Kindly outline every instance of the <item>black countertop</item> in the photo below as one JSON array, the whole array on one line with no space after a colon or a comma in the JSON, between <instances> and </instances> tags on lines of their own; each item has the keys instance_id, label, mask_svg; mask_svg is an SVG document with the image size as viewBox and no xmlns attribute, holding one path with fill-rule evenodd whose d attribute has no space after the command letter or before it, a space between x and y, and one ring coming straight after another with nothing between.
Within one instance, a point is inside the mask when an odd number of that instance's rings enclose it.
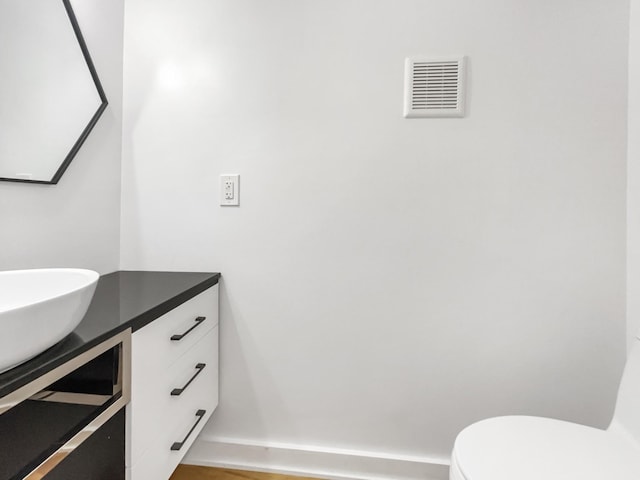
<instances>
[{"instance_id":1,"label":"black countertop","mask_svg":"<svg viewBox=\"0 0 640 480\"><path fill-rule=\"evenodd\" d=\"M92 301L84 318L75 330L63 340L31 360L0 375L0 398L6 395L120 332L130 327L135 331L217 283L220 277L220 273L165 272L117 271L100 277Z\"/></svg>"}]
</instances>

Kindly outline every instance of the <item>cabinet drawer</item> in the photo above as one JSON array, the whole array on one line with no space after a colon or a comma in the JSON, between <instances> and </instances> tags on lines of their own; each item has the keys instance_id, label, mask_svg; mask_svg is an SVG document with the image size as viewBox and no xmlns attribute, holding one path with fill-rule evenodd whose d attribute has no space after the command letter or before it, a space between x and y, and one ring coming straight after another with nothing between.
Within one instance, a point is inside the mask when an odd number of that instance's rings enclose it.
<instances>
[{"instance_id":1,"label":"cabinet drawer","mask_svg":"<svg viewBox=\"0 0 640 480\"><path fill-rule=\"evenodd\" d=\"M174 428L184 427L186 412L201 410L213 411L218 402L218 327L214 326L188 351L165 370L156 375L146 375L134 367L132 374L132 400L129 411L132 429L130 444L130 465L135 465L149 448L153 441ZM182 389L182 392L175 391L173 396L171 391Z\"/></svg>"},{"instance_id":2,"label":"cabinet drawer","mask_svg":"<svg viewBox=\"0 0 640 480\"><path fill-rule=\"evenodd\" d=\"M132 363L138 371L149 372L162 372L193 346L208 331L218 324L218 285L215 285L134 333L132 339ZM180 335L185 335L179 340L171 340L171 338ZM195 320L202 317L206 318L199 323Z\"/></svg>"},{"instance_id":3,"label":"cabinet drawer","mask_svg":"<svg viewBox=\"0 0 640 480\"><path fill-rule=\"evenodd\" d=\"M182 442L198 420L196 416L197 409L181 412L179 421L174 427L165 429L159 437L155 439L153 443L138 462L127 469L127 478L131 480L160 480L169 478L212 414L212 410L207 410L179 450L171 450L172 445L176 442Z\"/></svg>"}]
</instances>

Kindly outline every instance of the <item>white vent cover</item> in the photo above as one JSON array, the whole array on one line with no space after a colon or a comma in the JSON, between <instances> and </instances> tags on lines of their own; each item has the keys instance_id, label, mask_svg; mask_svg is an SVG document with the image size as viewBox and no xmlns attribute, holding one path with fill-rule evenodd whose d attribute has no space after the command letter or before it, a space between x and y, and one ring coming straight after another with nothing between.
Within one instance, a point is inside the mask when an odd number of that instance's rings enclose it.
<instances>
[{"instance_id":1,"label":"white vent cover","mask_svg":"<svg viewBox=\"0 0 640 480\"><path fill-rule=\"evenodd\" d=\"M409 118L432 117L464 117L464 81L465 57L437 58L412 57L406 59L406 79L404 117Z\"/></svg>"}]
</instances>

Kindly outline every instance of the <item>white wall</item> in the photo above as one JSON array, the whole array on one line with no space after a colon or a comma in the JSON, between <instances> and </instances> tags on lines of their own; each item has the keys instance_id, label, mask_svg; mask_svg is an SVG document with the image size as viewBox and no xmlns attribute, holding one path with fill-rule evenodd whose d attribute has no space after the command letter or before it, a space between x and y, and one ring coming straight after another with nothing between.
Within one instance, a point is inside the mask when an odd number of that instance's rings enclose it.
<instances>
[{"instance_id":1,"label":"white wall","mask_svg":"<svg viewBox=\"0 0 640 480\"><path fill-rule=\"evenodd\" d=\"M493 415L518 413L551 416L602 427L608 422L624 357L625 313L625 158L628 1L564 0L553 2L508 1L342 0L128 0L126 5L122 249L122 268L222 271L224 279L221 300L221 405L202 438L247 446L284 444L300 448L369 452L374 456L447 459L455 434L468 423ZM469 110L465 119L403 120L402 115L403 60L408 54L468 54L469 58ZM218 175L241 173L241 208L218 207Z\"/></svg>"},{"instance_id":2,"label":"white wall","mask_svg":"<svg viewBox=\"0 0 640 480\"><path fill-rule=\"evenodd\" d=\"M123 0L73 0L72 4L89 50L109 102L109 106L57 185L34 185L0 182L0 270L56 266L67 266L91 268L103 273L117 270L119 263L120 199L122 104Z\"/></svg>"},{"instance_id":3,"label":"white wall","mask_svg":"<svg viewBox=\"0 0 640 480\"><path fill-rule=\"evenodd\" d=\"M629 62L628 107L628 163L627 216L627 228L628 232L627 243L627 308L628 330L628 345L631 346L634 338L640 331L640 266L640 0L630 0Z\"/></svg>"}]
</instances>

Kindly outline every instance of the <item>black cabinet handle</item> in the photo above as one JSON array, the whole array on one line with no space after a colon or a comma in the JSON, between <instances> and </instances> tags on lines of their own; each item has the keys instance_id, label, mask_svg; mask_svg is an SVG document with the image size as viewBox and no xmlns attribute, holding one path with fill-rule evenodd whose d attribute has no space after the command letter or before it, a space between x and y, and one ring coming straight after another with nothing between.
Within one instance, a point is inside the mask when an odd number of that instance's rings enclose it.
<instances>
[{"instance_id":1,"label":"black cabinet handle","mask_svg":"<svg viewBox=\"0 0 640 480\"><path fill-rule=\"evenodd\" d=\"M171 391L171 395L174 396L178 396L182 394L187 388L203 370L206 366L206 364L202 363L198 363L195 367L197 371L185 385L181 388L176 388Z\"/></svg>"},{"instance_id":2,"label":"black cabinet handle","mask_svg":"<svg viewBox=\"0 0 640 480\"><path fill-rule=\"evenodd\" d=\"M171 340L174 341L179 341L186 336L193 330L201 324L206 318L207 317L202 317L197 317L195 320L196 323L190 328L185 332L182 334L176 334L171 336Z\"/></svg>"},{"instance_id":3,"label":"black cabinet handle","mask_svg":"<svg viewBox=\"0 0 640 480\"><path fill-rule=\"evenodd\" d=\"M203 418L206 413L206 410L198 410L195 415L199 418L197 420L195 423L182 441L183 442L175 442L171 447L171 451L179 451L186 442L195 429Z\"/></svg>"}]
</instances>

